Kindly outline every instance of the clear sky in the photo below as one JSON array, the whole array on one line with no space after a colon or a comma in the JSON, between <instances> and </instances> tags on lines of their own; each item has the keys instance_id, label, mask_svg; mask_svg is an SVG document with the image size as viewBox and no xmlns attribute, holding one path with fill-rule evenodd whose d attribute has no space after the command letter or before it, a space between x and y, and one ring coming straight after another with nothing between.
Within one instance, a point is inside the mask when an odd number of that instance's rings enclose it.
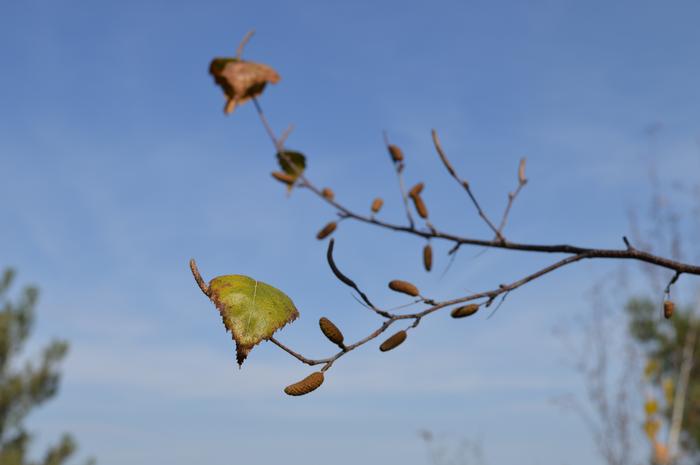
<instances>
[{"instance_id":1,"label":"clear sky","mask_svg":"<svg viewBox=\"0 0 700 465\"><path fill-rule=\"evenodd\" d=\"M527 155L529 183L516 203L506 234L513 241L618 247L629 230L628 210L642 206L650 194L649 167L654 166L662 182L697 183L700 109L700 8L695 1L371 1L235 1L25 1L0 3L0 267L17 267L21 284L36 283L42 290L32 351L54 336L71 341L60 395L30 419L38 433L37 450L66 430L76 434L83 456L95 455L101 465L286 464L429 463L417 431L426 428L447 439L479 438L488 464L575 465L599 463L592 442L578 418L553 404L552 399L567 392L579 393L581 384L552 328L587 309L586 289L615 265L598 262L574 265L512 294L496 315L455 322L442 313L425 320L400 349L381 355L373 343L337 362L316 394L290 399L281 389L312 371L268 343L255 348L241 371L235 366L234 347L215 310L192 281L186 262L195 256L206 279L223 274L247 274L284 290L295 302L302 316L278 337L309 356L329 355L333 349L316 328L319 316L330 316L352 340L368 334L377 322L329 272L316 231L335 214L305 191L288 197L268 173L276 168L272 148L250 104L225 117L223 95L206 72L211 57L233 54L246 30L257 29L244 57L274 66L283 78L260 99L276 131L296 125L287 145L308 154L310 179L335 190L337 198L358 211L366 211L373 196L385 197L385 218L399 223L404 219L391 166L381 139L383 129L405 150L408 182L424 181L432 219L439 228L483 238L491 237L462 193L439 164L431 145L430 128L436 128L456 166L470 181L488 213L498 215L515 184L518 158ZM551 257L464 248L448 275L442 277L448 245L435 243L436 271L427 275L420 267L420 240L346 222L336 232L337 261L379 304L389 308L405 301L385 288L397 276L416 282L429 295L444 299L514 280L551 262Z\"/></svg>"}]
</instances>

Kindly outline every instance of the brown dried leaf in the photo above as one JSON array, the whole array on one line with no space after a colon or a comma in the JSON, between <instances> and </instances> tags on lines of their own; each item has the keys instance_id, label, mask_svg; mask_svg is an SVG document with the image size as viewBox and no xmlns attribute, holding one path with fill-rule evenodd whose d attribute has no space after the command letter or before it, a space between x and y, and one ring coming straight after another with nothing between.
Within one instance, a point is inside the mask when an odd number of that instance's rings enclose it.
<instances>
[{"instance_id":1,"label":"brown dried leaf","mask_svg":"<svg viewBox=\"0 0 700 465\"><path fill-rule=\"evenodd\" d=\"M281 182L288 185L288 186L292 185L295 181L295 177L284 172L276 171L271 173L272 177Z\"/></svg>"},{"instance_id":2,"label":"brown dried leaf","mask_svg":"<svg viewBox=\"0 0 700 465\"><path fill-rule=\"evenodd\" d=\"M224 110L226 114L233 112L236 106L244 103L262 93L267 83L276 84L280 79L279 74L272 68L263 64L245 61L234 58L214 58L210 64L209 71L215 81L223 90L227 98L227 102Z\"/></svg>"}]
</instances>

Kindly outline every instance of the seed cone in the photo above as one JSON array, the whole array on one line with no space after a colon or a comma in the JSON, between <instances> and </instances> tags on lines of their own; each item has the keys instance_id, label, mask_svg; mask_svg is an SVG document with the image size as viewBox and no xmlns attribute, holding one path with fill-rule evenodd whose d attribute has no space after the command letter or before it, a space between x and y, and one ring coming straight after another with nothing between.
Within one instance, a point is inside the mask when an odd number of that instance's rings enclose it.
<instances>
[{"instance_id":1,"label":"seed cone","mask_svg":"<svg viewBox=\"0 0 700 465\"><path fill-rule=\"evenodd\" d=\"M403 293L414 297L419 295L419 291L417 287L411 283L405 281L399 280L392 280L388 285L390 289L394 290L394 291Z\"/></svg>"},{"instance_id":2,"label":"seed cone","mask_svg":"<svg viewBox=\"0 0 700 465\"><path fill-rule=\"evenodd\" d=\"M432 249L430 245L430 244L425 245L425 246L423 250L423 260L426 271L431 271L432 267L432 256L433 258Z\"/></svg>"},{"instance_id":3,"label":"seed cone","mask_svg":"<svg viewBox=\"0 0 700 465\"><path fill-rule=\"evenodd\" d=\"M321 240L327 237L334 232L337 226L337 222L330 222L324 226L317 234L316 239Z\"/></svg>"},{"instance_id":4,"label":"seed cone","mask_svg":"<svg viewBox=\"0 0 700 465\"><path fill-rule=\"evenodd\" d=\"M408 193L408 195L412 197L415 196L419 195L422 191L424 187L424 183L420 182L412 187Z\"/></svg>"},{"instance_id":5,"label":"seed cone","mask_svg":"<svg viewBox=\"0 0 700 465\"><path fill-rule=\"evenodd\" d=\"M453 318L462 318L470 316L476 313L479 309L479 304L468 304L470 305L461 306L456 308L450 313Z\"/></svg>"},{"instance_id":6,"label":"seed cone","mask_svg":"<svg viewBox=\"0 0 700 465\"><path fill-rule=\"evenodd\" d=\"M416 194L411 196L412 199L417 212L422 218L427 219L428 217L428 212L424 202L420 195Z\"/></svg>"},{"instance_id":7,"label":"seed cone","mask_svg":"<svg viewBox=\"0 0 700 465\"><path fill-rule=\"evenodd\" d=\"M664 316L666 319L670 319L673 315L675 308L675 304L672 300L670 300L664 301L663 309L664 311Z\"/></svg>"},{"instance_id":8,"label":"seed cone","mask_svg":"<svg viewBox=\"0 0 700 465\"><path fill-rule=\"evenodd\" d=\"M405 330L401 330L388 338L380 346L380 351L385 352L391 350L395 348L405 341L407 334Z\"/></svg>"},{"instance_id":9,"label":"seed cone","mask_svg":"<svg viewBox=\"0 0 700 465\"><path fill-rule=\"evenodd\" d=\"M322 316L319 321L319 325L321 330L326 337L332 342L339 346L339 347L344 348L344 337L342 333L337 326L328 319Z\"/></svg>"},{"instance_id":10,"label":"seed cone","mask_svg":"<svg viewBox=\"0 0 700 465\"><path fill-rule=\"evenodd\" d=\"M285 184L290 185L294 183L295 179L294 177L284 172L279 171L275 171L270 174L275 178L275 179Z\"/></svg>"},{"instance_id":11,"label":"seed cone","mask_svg":"<svg viewBox=\"0 0 700 465\"><path fill-rule=\"evenodd\" d=\"M393 161L395 162L399 162L403 161L404 157L402 152L400 148L397 146L392 144L388 144L388 149Z\"/></svg>"},{"instance_id":12,"label":"seed cone","mask_svg":"<svg viewBox=\"0 0 700 465\"><path fill-rule=\"evenodd\" d=\"M323 189L322 192L323 197L329 200L333 200L334 198L334 192L329 188L327 187Z\"/></svg>"},{"instance_id":13,"label":"seed cone","mask_svg":"<svg viewBox=\"0 0 700 465\"><path fill-rule=\"evenodd\" d=\"M379 212L383 205L383 200L378 197L373 200L373 201L371 205L371 210L374 214Z\"/></svg>"},{"instance_id":14,"label":"seed cone","mask_svg":"<svg viewBox=\"0 0 700 465\"><path fill-rule=\"evenodd\" d=\"M296 383L287 386L284 390L285 393L292 396L299 396L304 395L318 388L322 384L324 380L324 376L322 372L315 372L302 380Z\"/></svg>"}]
</instances>

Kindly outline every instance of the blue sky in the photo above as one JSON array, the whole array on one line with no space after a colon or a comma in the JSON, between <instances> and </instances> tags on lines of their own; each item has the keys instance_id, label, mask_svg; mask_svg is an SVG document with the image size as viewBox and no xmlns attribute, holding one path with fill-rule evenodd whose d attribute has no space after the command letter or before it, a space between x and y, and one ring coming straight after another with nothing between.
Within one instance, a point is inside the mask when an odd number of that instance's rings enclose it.
<instances>
[{"instance_id":1,"label":"blue sky","mask_svg":"<svg viewBox=\"0 0 700 465\"><path fill-rule=\"evenodd\" d=\"M241 371L235 366L234 347L215 311L193 283L186 262L196 256L204 277L244 273L285 290L302 315L278 337L311 357L333 351L316 327L319 316L328 316L345 330L348 340L365 336L377 323L330 274L315 232L335 214L304 191L288 197L268 175L275 167L272 149L251 105L224 117L222 95L206 71L211 57L233 54L246 30L257 29L244 56L276 67L283 79L260 100L277 131L296 125L287 145L309 156L308 175L319 185L333 187L339 200L362 212L376 195L386 199L383 216L398 223L404 219L382 136L383 129L407 153L407 180L426 182L425 197L437 227L483 238L490 237L464 196L440 166L430 143L430 129L435 127L458 170L469 179L488 213L498 215L515 183L518 158L527 156L530 182L515 205L506 233L510 240L615 247L629 230L628 211L643 206L651 191L648 173L652 165L663 183L697 183L700 126L700 34L696 2L599 1L443 2L181 2L177 1L57 2L27 0L0 4L0 174L2 266L17 267L21 283L36 283L42 289L33 351L54 336L72 342L60 396L31 417L39 449L65 429L77 435L83 455L95 455L103 465L271 463L315 463L333 456L333 463L429 463L416 431L428 428L445 437L480 437L488 464L575 465L598 463L594 448L579 419L552 404L552 397L581 389L553 327L587 310L586 289L617 266L599 262L574 265L512 294L493 319L481 315L457 325L443 314L425 320L399 351L379 355L375 343L340 360L315 395L290 400L281 388L311 371L268 343L255 349ZM419 266L422 241L347 222L336 232L338 263L386 308L405 302L385 287L396 276L416 282L430 295L447 298L514 280L547 264L553 257L465 249L444 278L446 244L435 244L437 272L426 275ZM653 139L648 128L661 124Z\"/></svg>"}]
</instances>

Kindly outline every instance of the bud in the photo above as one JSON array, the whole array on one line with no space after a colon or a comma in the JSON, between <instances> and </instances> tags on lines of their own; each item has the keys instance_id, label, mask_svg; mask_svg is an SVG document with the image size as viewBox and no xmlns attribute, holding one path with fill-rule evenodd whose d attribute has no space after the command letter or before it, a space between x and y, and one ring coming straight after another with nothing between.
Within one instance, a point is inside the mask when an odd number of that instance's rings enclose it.
<instances>
[{"instance_id":1,"label":"bud","mask_svg":"<svg viewBox=\"0 0 700 465\"><path fill-rule=\"evenodd\" d=\"M294 184L295 180L296 179L292 176L284 172L279 171L275 171L270 174L275 178L275 179L279 181L288 185Z\"/></svg>"},{"instance_id":2,"label":"bud","mask_svg":"<svg viewBox=\"0 0 700 465\"><path fill-rule=\"evenodd\" d=\"M419 291L416 286L408 282L400 280L392 280L388 285L390 289L394 290L394 291L403 293L414 297L419 295Z\"/></svg>"},{"instance_id":3,"label":"bud","mask_svg":"<svg viewBox=\"0 0 700 465\"><path fill-rule=\"evenodd\" d=\"M322 190L322 196L327 199L332 201L333 199L334 201L334 192L329 188L327 187Z\"/></svg>"},{"instance_id":4,"label":"bud","mask_svg":"<svg viewBox=\"0 0 700 465\"><path fill-rule=\"evenodd\" d=\"M430 245L431 244L426 244L423 250L423 260L426 271L431 271L432 265L432 249Z\"/></svg>"},{"instance_id":5,"label":"bud","mask_svg":"<svg viewBox=\"0 0 700 465\"><path fill-rule=\"evenodd\" d=\"M428 217L428 212L426 207L425 204L420 196L421 195L414 195L410 197L413 199L413 200L415 208L418 213L422 218L427 219Z\"/></svg>"},{"instance_id":6,"label":"bud","mask_svg":"<svg viewBox=\"0 0 700 465\"><path fill-rule=\"evenodd\" d=\"M337 226L337 222L330 222L324 226L317 234L317 240L321 240L325 238L334 232Z\"/></svg>"},{"instance_id":7,"label":"bud","mask_svg":"<svg viewBox=\"0 0 700 465\"><path fill-rule=\"evenodd\" d=\"M518 178L520 184L524 184L528 181L527 180L525 176L525 172L526 158L522 157L520 161L518 172Z\"/></svg>"},{"instance_id":8,"label":"bud","mask_svg":"<svg viewBox=\"0 0 700 465\"><path fill-rule=\"evenodd\" d=\"M285 393L292 396L299 396L304 395L316 389L323 383L324 379L323 372L315 372L302 380L296 383L287 386L284 390Z\"/></svg>"},{"instance_id":9,"label":"bud","mask_svg":"<svg viewBox=\"0 0 700 465\"><path fill-rule=\"evenodd\" d=\"M342 333L328 318L322 317L319 321L319 325L321 330L326 337L332 342L339 346L339 347L344 348L344 337Z\"/></svg>"},{"instance_id":10,"label":"bud","mask_svg":"<svg viewBox=\"0 0 700 465\"><path fill-rule=\"evenodd\" d=\"M420 182L412 187L408 193L408 195L412 197L415 196L419 195L422 191L424 187L424 183Z\"/></svg>"},{"instance_id":11,"label":"bud","mask_svg":"<svg viewBox=\"0 0 700 465\"><path fill-rule=\"evenodd\" d=\"M388 144L388 149L393 161L395 162L399 162L403 161L404 157L402 152L400 148L397 146L392 144Z\"/></svg>"},{"instance_id":12,"label":"bud","mask_svg":"<svg viewBox=\"0 0 700 465\"><path fill-rule=\"evenodd\" d=\"M456 308L450 313L453 318L462 318L470 316L476 313L479 308L479 304L468 304L470 305L461 306Z\"/></svg>"},{"instance_id":13,"label":"bud","mask_svg":"<svg viewBox=\"0 0 700 465\"><path fill-rule=\"evenodd\" d=\"M383 200L380 198L375 198L372 203L371 206L371 211L375 214L379 212L383 205Z\"/></svg>"},{"instance_id":14,"label":"bud","mask_svg":"<svg viewBox=\"0 0 700 465\"><path fill-rule=\"evenodd\" d=\"M390 337L383 342L380 346L380 351L385 352L391 350L395 348L405 341L407 334L405 330L401 330Z\"/></svg>"},{"instance_id":15,"label":"bud","mask_svg":"<svg viewBox=\"0 0 700 465\"><path fill-rule=\"evenodd\" d=\"M665 300L663 306L664 316L666 319L670 319L673 315L675 308L675 304L674 302L670 300Z\"/></svg>"}]
</instances>

